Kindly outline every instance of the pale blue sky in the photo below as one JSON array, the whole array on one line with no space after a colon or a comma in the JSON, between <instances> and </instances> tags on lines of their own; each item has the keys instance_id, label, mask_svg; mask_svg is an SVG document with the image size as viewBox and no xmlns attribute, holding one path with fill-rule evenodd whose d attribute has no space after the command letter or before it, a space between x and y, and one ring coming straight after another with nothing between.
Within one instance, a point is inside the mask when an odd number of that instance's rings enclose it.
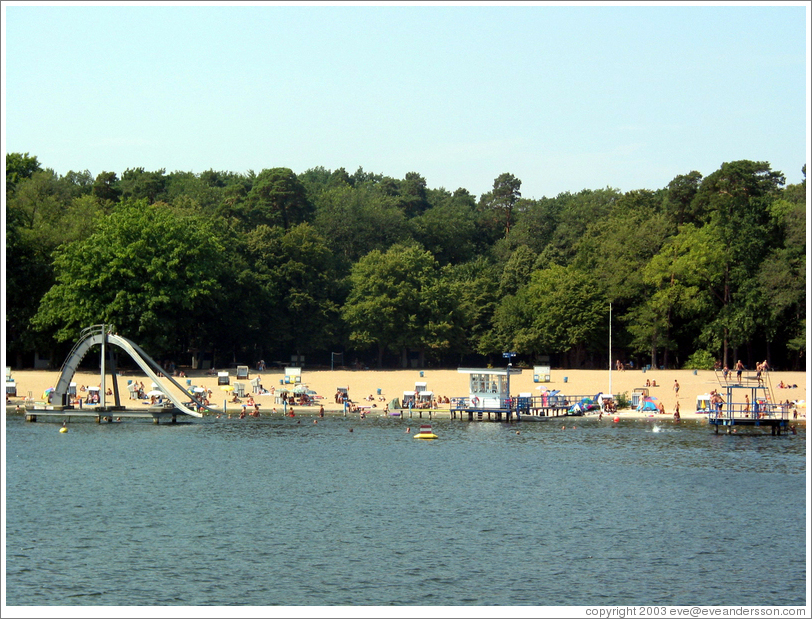
<instances>
[{"instance_id":1,"label":"pale blue sky","mask_svg":"<svg viewBox=\"0 0 812 619\"><path fill-rule=\"evenodd\" d=\"M477 195L489 190L496 176L507 171L522 179L522 195L533 199L586 188L655 189L694 169L707 176L726 161L745 159L768 161L796 184L808 155L807 4L751 6L439 6L192 6L39 6L4 3L4 138L6 152L28 152L59 173L75 170L122 172L129 167L200 172L211 168L238 172L283 166L300 173L311 167L363 169L399 178L414 170L425 177L429 187L465 188Z\"/></svg>"}]
</instances>

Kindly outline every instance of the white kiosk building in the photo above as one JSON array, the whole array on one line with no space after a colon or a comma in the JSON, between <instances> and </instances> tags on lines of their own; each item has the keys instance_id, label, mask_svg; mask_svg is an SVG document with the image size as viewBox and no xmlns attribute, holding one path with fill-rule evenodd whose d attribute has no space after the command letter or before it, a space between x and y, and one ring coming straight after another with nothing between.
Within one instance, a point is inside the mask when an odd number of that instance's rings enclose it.
<instances>
[{"instance_id":1,"label":"white kiosk building","mask_svg":"<svg viewBox=\"0 0 812 619\"><path fill-rule=\"evenodd\" d=\"M512 368L492 368L481 369L471 368L458 368L458 373L469 374L469 395L466 406L460 407L475 410L510 411L508 400L510 396L510 376L522 374L522 370Z\"/></svg>"}]
</instances>

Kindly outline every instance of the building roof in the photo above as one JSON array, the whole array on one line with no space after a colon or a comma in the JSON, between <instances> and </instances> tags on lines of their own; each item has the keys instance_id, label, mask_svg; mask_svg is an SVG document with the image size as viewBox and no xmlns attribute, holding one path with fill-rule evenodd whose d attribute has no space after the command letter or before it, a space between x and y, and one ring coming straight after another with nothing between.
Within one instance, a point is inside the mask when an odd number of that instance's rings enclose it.
<instances>
[{"instance_id":1,"label":"building roof","mask_svg":"<svg viewBox=\"0 0 812 619\"><path fill-rule=\"evenodd\" d=\"M471 374L485 374L490 375L505 376L508 374L508 368L458 368L458 373ZM523 370L516 368L509 368L509 374L514 375L521 374Z\"/></svg>"}]
</instances>

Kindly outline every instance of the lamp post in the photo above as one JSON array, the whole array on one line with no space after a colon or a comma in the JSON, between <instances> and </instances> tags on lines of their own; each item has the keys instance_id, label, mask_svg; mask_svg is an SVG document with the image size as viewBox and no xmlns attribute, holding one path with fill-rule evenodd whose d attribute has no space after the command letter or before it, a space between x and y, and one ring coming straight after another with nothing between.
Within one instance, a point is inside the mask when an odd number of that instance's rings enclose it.
<instances>
[{"instance_id":1,"label":"lamp post","mask_svg":"<svg viewBox=\"0 0 812 619\"><path fill-rule=\"evenodd\" d=\"M506 382L507 396L508 414L510 414L511 407L510 402L510 377L512 365L511 359L516 356L517 352L504 352L503 355L504 358L508 359L507 370L507 378Z\"/></svg>"},{"instance_id":2,"label":"lamp post","mask_svg":"<svg viewBox=\"0 0 812 619\"><path fill-rule=\"evenodd\" d=\"M613 396L612 385L612 304L610 301L609 306L609 388L610 396Z\"/></svg>"}]
</instances>

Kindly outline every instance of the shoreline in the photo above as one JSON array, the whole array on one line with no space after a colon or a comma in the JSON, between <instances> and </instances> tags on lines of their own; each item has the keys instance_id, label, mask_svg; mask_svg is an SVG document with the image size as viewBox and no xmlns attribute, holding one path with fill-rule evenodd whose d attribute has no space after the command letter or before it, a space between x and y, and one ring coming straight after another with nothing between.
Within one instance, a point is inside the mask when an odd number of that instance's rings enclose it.
<instances>
[{"instance_id":1,"label":"shoreline","mask_svg":"<svg viewBox=\"0 0 812 619\"><path fill-rule=\"evenodd\" d=\"M656 382L657 386L649 387L649 394L663 403L666 413L659 414L627 408L617 410L621 418L673 419L674 408L679 402L681 419L706 419L706 414L696 411L696 397L716 389L725 395L725 389L713 371L674 370L563 370L553 368L548 382L535 382L532 369L511 377L511 395L516 396L522 393L538 395L544 390L558 390L564 396L592 396L601 392L608 393L610 384L616 397L625 393L630 397L635 389L643 389L647 380ZM351 399L357 406L367 407L366 416L386 416L386 404L414 390L416 381L426 383L426 388L438 397L463 397L468 395L468 377L454 369L358 370L310 370L302 368L301 383L322 397L313 405L292 405L297 416L318 417L320 404L324 406L326 416L344 416L343 406L335 403L334 396L339 387L346 388ZM251 394L251 380L259 376L263 387L278 393L297 385L284 383L284 369L259 372L251 369L248 380L235 380L236 369L229 369L229 387L240 381L245 387L244 403L250 395L254 395L262 417L272 416L274 407L277 415L282 416L284 407L271 395ZM805 402L797 408L798 418L789 417L791 423L805 423L807 391L806 372L769 371L767 379L776 402ZM22 408L29 391L34 402L43 403L42 393L57 382L60 372L53 370L15 370L11 374L17 385L17 396L7 399L6 414L15 414L18 405ZM174 377L177 382L211 390L211 407L222 412L224 400L231 398L230 392L221 391L217 376L201 370L182 378ZM153 382L140 371L116 375L121 404L126 410L146 413L150 402L129 399L128 382L143 382L147 392ZM79 386L100 385L100 374L81 370L72 379ZM432 418L450 418L449 404L432 409ZM228 402L224 414L240 415L242 404ZM424 420L428 418L428 409L413 409L411 419L420 419L418 411L422 411ZM798 386L790 389L777 389L779 383ZM112 378L109 374L105 379L108 387L112 387ZM560 416L549 419L576 418L580 416ZM359 412L348 413L347 417L360 417ZM408 407L402 416L393 418L409 418ZM91 412L94 408L84 406L82 412ZM597 413L589 413L584 418L597 417ZM178 390L166 381L173 392ZM207 411L206 417L217 415Z\"/></svg>"}]
</instances>

